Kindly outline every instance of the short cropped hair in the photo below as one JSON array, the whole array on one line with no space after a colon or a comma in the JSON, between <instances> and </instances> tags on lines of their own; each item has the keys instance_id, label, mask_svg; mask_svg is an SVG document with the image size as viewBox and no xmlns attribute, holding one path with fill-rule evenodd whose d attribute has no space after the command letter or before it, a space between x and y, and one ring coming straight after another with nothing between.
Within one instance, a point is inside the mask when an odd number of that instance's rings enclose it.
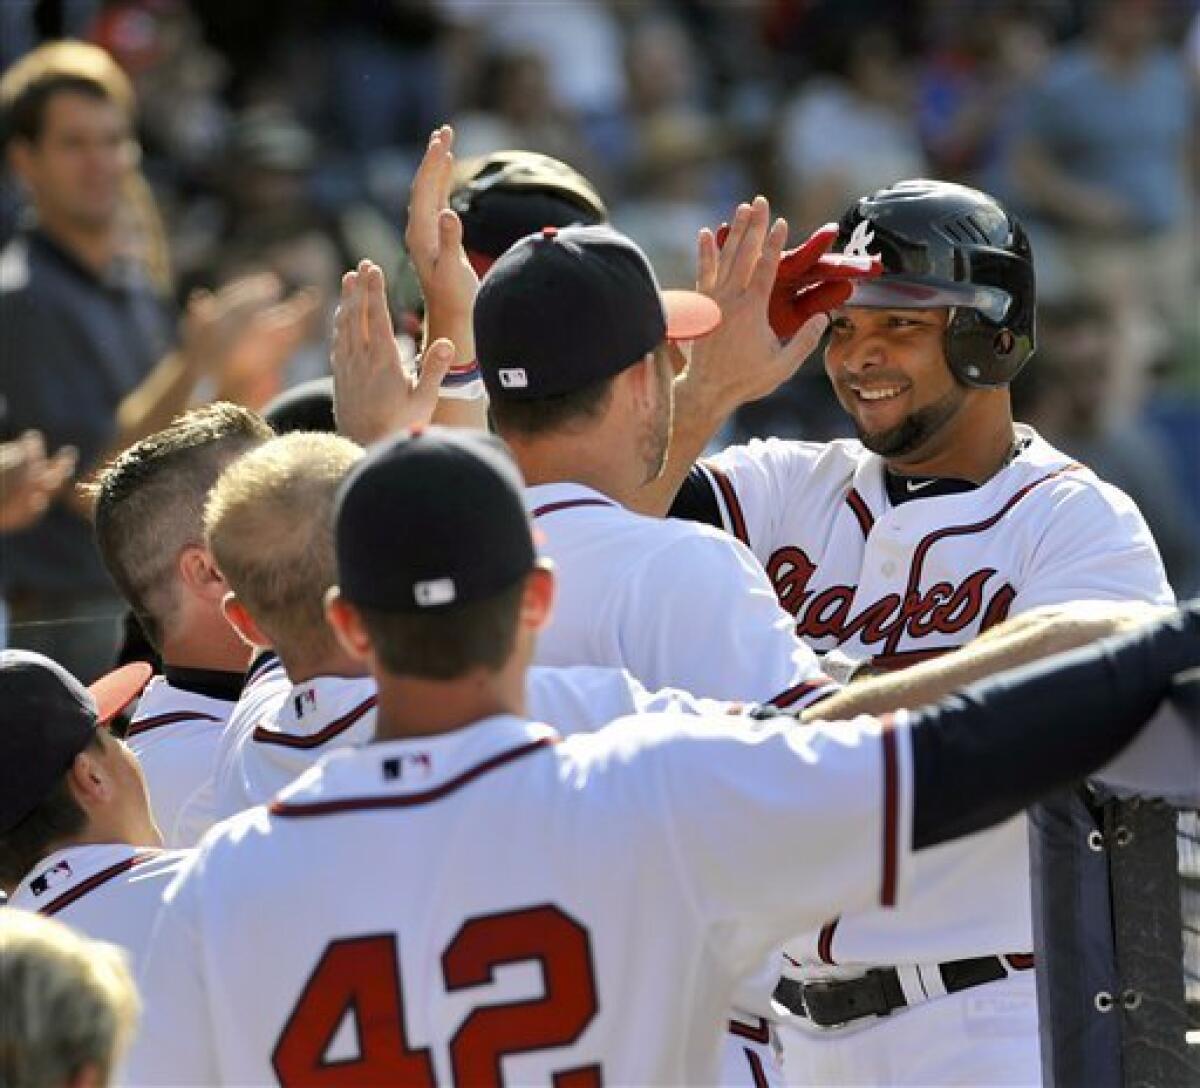
<instances>
[{"instance_id":1,"label":"short cropped hair","mask_svg":"<svg viewBox=\"0 0 1200 1088\"><path fill-rule=\"evenodd\" d=\"M0 909L0 994L4 994L4 1012L0 1020L0 1082L8 1088L41 1088L72 1083L89 1066L98 1072L101 1083L106 1083L132 1037L139 1011L138 996L124 950L112 944L83 936L60 922L32 912Z\"/></svg>"},{"instance_id":2,"label":"short cropped hair","mask_svg":"<svg viewBox=\"0 0 1200 1088\"><path fill-rule=\"evenodd\" d=\"M605 413L611 400L614 378L610 376L571 392L524 400L491 399L490 407L491 417L496 430L501 436L538 437L557 431L564 431L594 422Z\"/></svg>"},{"instance_id":3,"label":"short cropped hair","mask_svg":"<svg viewBox=\"0 0 1200 1088\"><path fill-rule=\"evenodd\" d=\"M71 92L114 103L132 122L135 110L135 94L129 78L111 56L100 47L83 42L66 40L48 43L28 53L13 64L0 79L0 115L3 119L3 143L18 138L35 144L42 134L47 104L54 95L61 92Z\"/></svg>"},{"instance_id":4,"label":"short cropped hair","mask_svg":"<svg viewBox=\"0 0 1200 1088\"><path fill-rule=\"evenodd\" d=\"M282 654L323 654L336 647L336 639L324 616L324 594L337 581L332 518L337 488L351 467L363 456L363 450L348 439L330 434L298 432L274 439L240 457L223 471L209 497L203 518L206 541L229 586Z\"/></svg>"},{"instance_id":5,"label":"short cropped hair","mask_svg":"<svg viewBox=\"0 0 1200 1088\"><path fill-rule=\"evenodd\" d=\"M87 823L87 814L75 799L68 782L69 769L45 795L31 812L15 826L0 834L0 887L11 891L42 860L61 844L72 841L83 832ZM98 729L92 736L84 750L102 751L104 745Z\"/></svg>"},{"instance_id":6,"label":"short cropped hair","mask_svg":"<svg viewBox=\"0 0 1200 1088\"><path fill-rule=\"evenodd\" d=\"M234 404L219 402L185 413L161 431L134 444L101 471L92 489L96 497L95 524L97 543L107 569L136 614L152 644L161 652L164 633L171 623L177 604L175 565L184 548L203 545L203 510L207 495L223 468L233 459L272 437L271 428L254 412Z\"/></svg>"},{"instance_id":7,"label":"short cropped hair","mask_svg":"<svg viewBox=\"0 0 1200 1088\"><path fill-rule=\"evenodd\" d=\"M515 644L519 611L525 583L523 579L514 586L490 598L427 614L393 613L357 606L370 637L373 648L384 668L391 674L439 681L455 679L477 668L497 671L509 660Z\"/></svg>"}]
</instances>

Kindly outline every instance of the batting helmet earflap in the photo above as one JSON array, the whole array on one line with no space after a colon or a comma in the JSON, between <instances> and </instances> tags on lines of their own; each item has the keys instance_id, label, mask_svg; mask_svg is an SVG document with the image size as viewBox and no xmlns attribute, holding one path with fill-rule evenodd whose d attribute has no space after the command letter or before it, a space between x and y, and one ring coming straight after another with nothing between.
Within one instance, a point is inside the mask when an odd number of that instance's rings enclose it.
<instances>
[{"instance_id":1,"label":"batting helmet earflap","mask_svg":"<svg viewBox=\"0 0 1200 1088\"><path fill-rule=\"evenodd\" d=\"M1009 384L1035 350L1035 280L1030 242L1019 222L988 194L954 183L920 179L904 181L860 199L842 216L835 250L844 254L882 257L885 272L877 278L857 281L848 306L918 309L949 306L952 314L946 333L945 350L952 372L966 385L988 389Z\"/></svg>"}]
</instances>

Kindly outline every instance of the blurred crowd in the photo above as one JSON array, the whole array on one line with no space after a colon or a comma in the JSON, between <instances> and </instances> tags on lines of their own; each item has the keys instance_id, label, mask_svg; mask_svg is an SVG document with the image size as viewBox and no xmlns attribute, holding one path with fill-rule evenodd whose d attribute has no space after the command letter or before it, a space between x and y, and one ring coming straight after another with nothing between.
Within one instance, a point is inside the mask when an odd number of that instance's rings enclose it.
<instances>
[{"instance_id":1,"label":"blurred crowd","mask_svg":"<svg viewBox=\"0 0 1200 1088\"><path fill-rule=\"evenodd\" d=\"M84 0L6 0L0 7L0 61L6 69L47 39L74 37L105 48L128 75L137 101L138 177L123 202L123 249L171 305L266 272L282 298L305 301L274 326L277 343L239 398L253 402L327 370L327 333L342 272L363 255L392 270L400 302L419 308L403 269L402 230L408 182L432 126L453 119L461 158L509 146L538 150L570 162L596 183L618 225L645 246L666 285L685 285L694 275L696 230L721 221L738 200L763 191L791 221L793 241L838 215L855 196L902 177L928 176L962 180L992 192L1021 215L1035 240L1041 305L1038 358L1014 387L1020 415L1136 497L1156 532L1177 591L1200 589L1200 336L1196 216L1200 152L1195 136L1200 80L1200 19L1192 0L738 0ZM814 359L778 394L739 413L732 438L764 433L821 438L849 433ZM10 170L0 195L0 243L19 229L23 212L22 188Z\"/></svg>"}]
</instances>

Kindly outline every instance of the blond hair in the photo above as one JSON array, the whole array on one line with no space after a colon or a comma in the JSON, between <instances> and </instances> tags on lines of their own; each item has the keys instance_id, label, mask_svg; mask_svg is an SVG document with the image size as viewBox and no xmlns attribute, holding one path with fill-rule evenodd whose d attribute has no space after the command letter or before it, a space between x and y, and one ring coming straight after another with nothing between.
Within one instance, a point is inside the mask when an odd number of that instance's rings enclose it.
<instances>
[{"instance_id":1,"label":"blond hair","mask_svg":"<svg viewBox=\"0 0 1200 1088\"><path fill-rule=\"evenodd\" d=\"M324 656L333 650L336 641L324 618L323 594L336 580L333 532L334 500L338 485L363 453L362 448L337 435L299 432L273 439L236 460L224 470L209 496L204 515L205 539L226 581L283 658Z\"/></svg>"},{"instance_id":2,"label":"blond hair","mask_svg":"<svg viewBox=\"0 0 1200 1088\"><path fill-rule=\"evenodd\" d=\"M140 1005L124 950L106 942L90 939L51 919L11 908L0 910L0 990L5 1008L0 1020L0 1082L8 1088L47 1088L71 1083L85 1068L94 1067L105 1084L133 1036Z\"/></svg>"}]
</instances>

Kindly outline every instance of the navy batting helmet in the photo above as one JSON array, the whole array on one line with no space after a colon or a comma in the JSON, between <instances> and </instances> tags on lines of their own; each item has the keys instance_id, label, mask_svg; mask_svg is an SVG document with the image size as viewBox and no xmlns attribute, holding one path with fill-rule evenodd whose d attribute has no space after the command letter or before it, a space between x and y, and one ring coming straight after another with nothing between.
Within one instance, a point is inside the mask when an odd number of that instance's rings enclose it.
<instances>
[{"instance_id":1,"label":"navy batting helmet","mask_svg":"<svg viewBox=\"0 0 1200 1088\"><path fill-rule=\"evenodd\" d=\"M881 256L885 270L881 277L857 281L848 306L918 309L949 306L952 314L944 340L947 359L955 377L969 386L987 388L1008 385L1032 355L1035 347L1035 283L1031 248L1021 224L988 194L957 184L922 179L905 181L861 199L842 216L835 249L845 254Z\"/></svg>"}]
</instances>

